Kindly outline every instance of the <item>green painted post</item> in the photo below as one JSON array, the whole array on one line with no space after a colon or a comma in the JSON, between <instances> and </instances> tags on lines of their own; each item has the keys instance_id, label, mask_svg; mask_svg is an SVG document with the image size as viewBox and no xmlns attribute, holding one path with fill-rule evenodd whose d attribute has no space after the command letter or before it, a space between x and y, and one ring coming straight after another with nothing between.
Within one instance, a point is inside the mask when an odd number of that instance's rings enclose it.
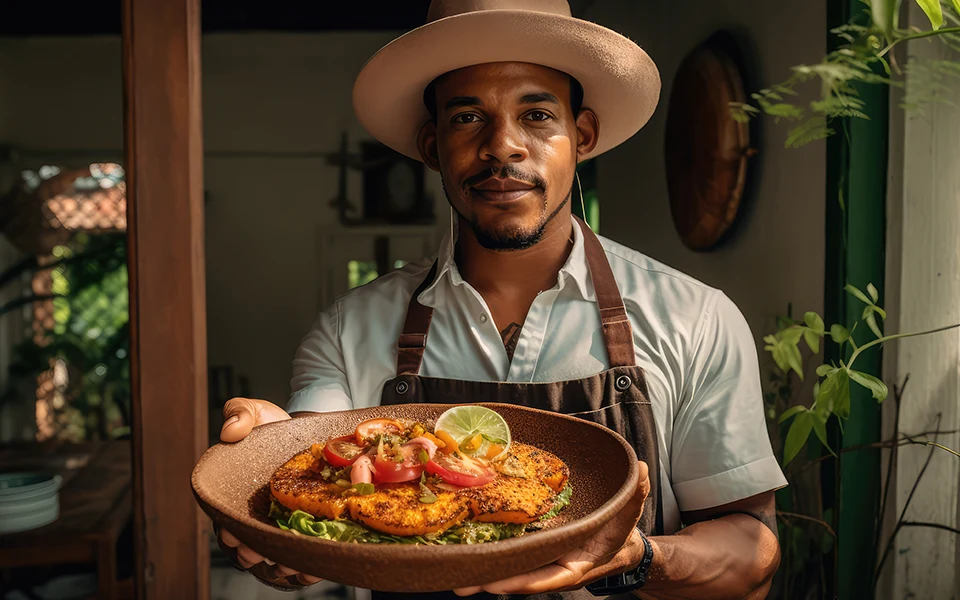
<instances>
[{"instance_id":1,"label":"green painted post","mask_svg":"<svg viewBox=\"0 0 960 600\"><path fill-rule=\"evenodd\" d=\"M886 182L888 154L889 100L887 87L874 85L858 87L870 120L854 119L836 123L837 134L829 139L827 149L825 315L827 323L839 322L848 327L861 318L863 304L842 290L848 282L864 290L869 282L879 290L881 307L884 299ZM833 589L829 597L852 599L872 598L880 485L880 450L859 450L843 454L838 469L835 461L825 461L822 476L825 508L835 508L833 526L839 537L839 552L827 569ZM835 424L830 433L833 448L879 442L882 412L870 393L858 385L851 385L851 414L841 430ZM831 28L847 23L852 15L865 15L862 0L828 0L828 21ZM881 353L877 350L866 352L857 358L856 369L881 377ZM868 339L869 329L863 326L854 335L859 345ZM826 359L836 361L847 358L838 355L834 345L829 345ZM829 42L831 51L837 39L832 36Z\"/></svg>"}]
</instances>

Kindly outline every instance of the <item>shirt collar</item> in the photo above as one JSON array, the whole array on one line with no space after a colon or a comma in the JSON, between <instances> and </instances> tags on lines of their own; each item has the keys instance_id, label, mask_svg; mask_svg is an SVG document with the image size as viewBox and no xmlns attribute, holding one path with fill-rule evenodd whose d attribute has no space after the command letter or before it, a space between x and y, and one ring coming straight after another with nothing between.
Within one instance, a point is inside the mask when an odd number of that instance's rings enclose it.
<instances>
[{"instance_id":1,"label":"shirt collar","mask_svg":"<svg viewBox=\"0 0 960 600\"><path fill-rule=\"evenodd\" d=\"M572 281L576 286L582 298L589 301L595 301L595 294L586 258L584 239L584 235L575 219L571 217L573 225L572 232L574 245L565 263L561 268L558 275L558 288L562 290L565 286L567 281ZM454 251L459 227L455 218L451 217L452 221L451 228L441 241L437 259L438 265L438 270L433 282L421 293L420 300L426 305L433 305L436 288L444 278L448 278L451 285L458 286L466 283L462 277L456 264Z\"/></svg>"}]
</instances>

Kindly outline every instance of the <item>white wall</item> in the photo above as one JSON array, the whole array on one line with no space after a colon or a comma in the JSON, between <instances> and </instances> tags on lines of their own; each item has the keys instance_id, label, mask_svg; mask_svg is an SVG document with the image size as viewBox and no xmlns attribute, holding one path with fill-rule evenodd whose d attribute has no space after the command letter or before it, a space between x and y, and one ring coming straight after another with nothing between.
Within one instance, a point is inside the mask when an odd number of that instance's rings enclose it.
<instances>
[{"instance_id":1,"label":"white wall","mask_svg":"<svg viewBox=\"0 0 960 600\"><path fill-rule=\"evenodd\" d=\"M743 311L758 340L773 330L775 316L786 313L787 304L793 302L795 317L807 310L823 311L825 144L819 143L800 149L784 149L787 128L763 121L761 138L752 144L761 152L751 165L758 173L754 190L733 238L711 253L696 253L683 246L673 226L667 196L663 152L665 121L672 79L686 53L719 29L728 29L745 38L754 47L747 59L756 63L759 80L754 83L759 87L787 79L792 65L819 61L824 52L826 29L825 3L791 3L733 0L672 0L668 2L588 2L583 17L616 30L639 43L659 66L663 83L660 106L651 122L636 137L599 159L598 172L601 200L601 233L664 262L726 292Z\"/></svg>"},{"instance_id":2,"label":"white wall","mask_svg":"<svg viewBox=\"0 0 960 600\"><path fill-rule=\"evenodd\" d=\"M894 93L891 103L891 180L888 197L887 284L889 310L885 327L888 332L918 332L960 323L960 171L960 110L945 104L930 104L924 114L905 114L899 107L901 98ZM902 340L884 348L884 369L886 381L900 383L909 375L901 407L898 431L892 432L894 407L889 399L885 404L885 435L911 436L937 429L954 433L925 437L952 449L960 448L960 332L955 330ZM897 450L889 513L885 516L881 552L901 513L905 520L960 528L960 460L946 452L918 445L907 445ZM954 598L960 588L960 537L947 531L920 527L901 528L885 565L882 598ZM909 60L957 60L944 44L911 41L897 59L903 65ZM900 22L928 28L928 21L919 8L910 2ZM905 92L928 84L907 79ZM953 98L960 94L958 82L944 81L953 88ZM924 468L923 477L913 493L914 485Z\"/></svg>"},{"instance_id":3,"label":"white wall","mask_svg":"<svg viewBox=\"0 0 960 600\"><path fill-rule=\"evenodd\" d=\"M211 363L229 364L250 378L253 396L286 402L293 353L320 310L320 274L316 241L318 226L337 224L336 211L328 204L338 194L339 167L328 165L323 156L291 157L283 153L324 153L338 150L342 132L347 131L352 150L359 150L358 141L370 139L352 114L351 84L367 59L397 34L377 32L309 34L221 34L206 36L203 48L203 82L207 204L207 258L209 355ZM348 197L354 205L361 205L361 175L351 171L348 181ZM255 153L249 158L225 155L239 150Z\"/></svg>"}]
</instances>

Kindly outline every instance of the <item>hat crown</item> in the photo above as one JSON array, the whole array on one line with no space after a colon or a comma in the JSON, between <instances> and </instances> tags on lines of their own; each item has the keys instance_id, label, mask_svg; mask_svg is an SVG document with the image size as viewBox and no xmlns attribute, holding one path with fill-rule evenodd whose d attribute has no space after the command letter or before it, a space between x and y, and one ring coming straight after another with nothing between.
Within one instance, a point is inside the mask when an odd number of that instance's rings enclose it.
<instances>
[{"instance_id":1,"label":"hat crown","mask_svg":"<svg viewBox=\"0 0 960 600\"><path fill-rule=\"evenodd\" d=\"M432 0L427 15L427 23L444 18L473 12L495 10L521 10L546 13L570 17L571 13L568 0Z\"/></svg>"}]
</instances>

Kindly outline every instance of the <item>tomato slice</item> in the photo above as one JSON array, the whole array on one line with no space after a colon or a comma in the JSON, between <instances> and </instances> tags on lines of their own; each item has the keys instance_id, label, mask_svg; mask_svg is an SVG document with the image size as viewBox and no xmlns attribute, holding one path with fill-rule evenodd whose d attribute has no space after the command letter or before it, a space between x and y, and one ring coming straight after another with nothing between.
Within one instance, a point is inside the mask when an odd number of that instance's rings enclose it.
<instances>
[{"instance_id":1,"label":"tomato slice","mask_svg":"<svg viewBox=\"0 0 960 600\"><path fill-rule=\"evenodd\" d=\"M365 449L355 443L355 435L348 435L342 437L336 438L326 443L324 447L324 457L330 465L337 467L344 467L352 465L363 453Z\"/></svg>"},{"instance_id":2,"label":"tomato slice","mask_svg":"<svg viewBox=\"0 0 960 600\"><path fill-rule=\"evenodd\" d=\"M398 463L390 457L379 451L374 461L375 477L378 482L391 483L397 483L411 481L420 478L425 466L420 461L418 456L421 449L419 446L409 446L402 449L403 462Z\"/></svg>"},{"instance_id":3,"label":"tomato slice","mask_svg":"<svg viewBox=\"0 0 960 600\"><path fill-rule=\"evenodd\" d=\"M437 453L426 465L426 469L429 473L437 475L447 483L463 487L476 487L484 485L494 480L496 476L496 471L488 465L474 459L466 459L450 454Z\"/></svg>"},{"instance_id":4,"label":"tomato slice","mask_svg":"<svg viewBox=\"0 0 960 600\"><path fill-rule=\"evenodd\" d=\"M398 422L391 419L380 418L366 421L359 424L355 431L355 440L357 444L364 445L367 440L383 433L400 434L403 430L403 426Z\"/></svg>"}]
</instances>

